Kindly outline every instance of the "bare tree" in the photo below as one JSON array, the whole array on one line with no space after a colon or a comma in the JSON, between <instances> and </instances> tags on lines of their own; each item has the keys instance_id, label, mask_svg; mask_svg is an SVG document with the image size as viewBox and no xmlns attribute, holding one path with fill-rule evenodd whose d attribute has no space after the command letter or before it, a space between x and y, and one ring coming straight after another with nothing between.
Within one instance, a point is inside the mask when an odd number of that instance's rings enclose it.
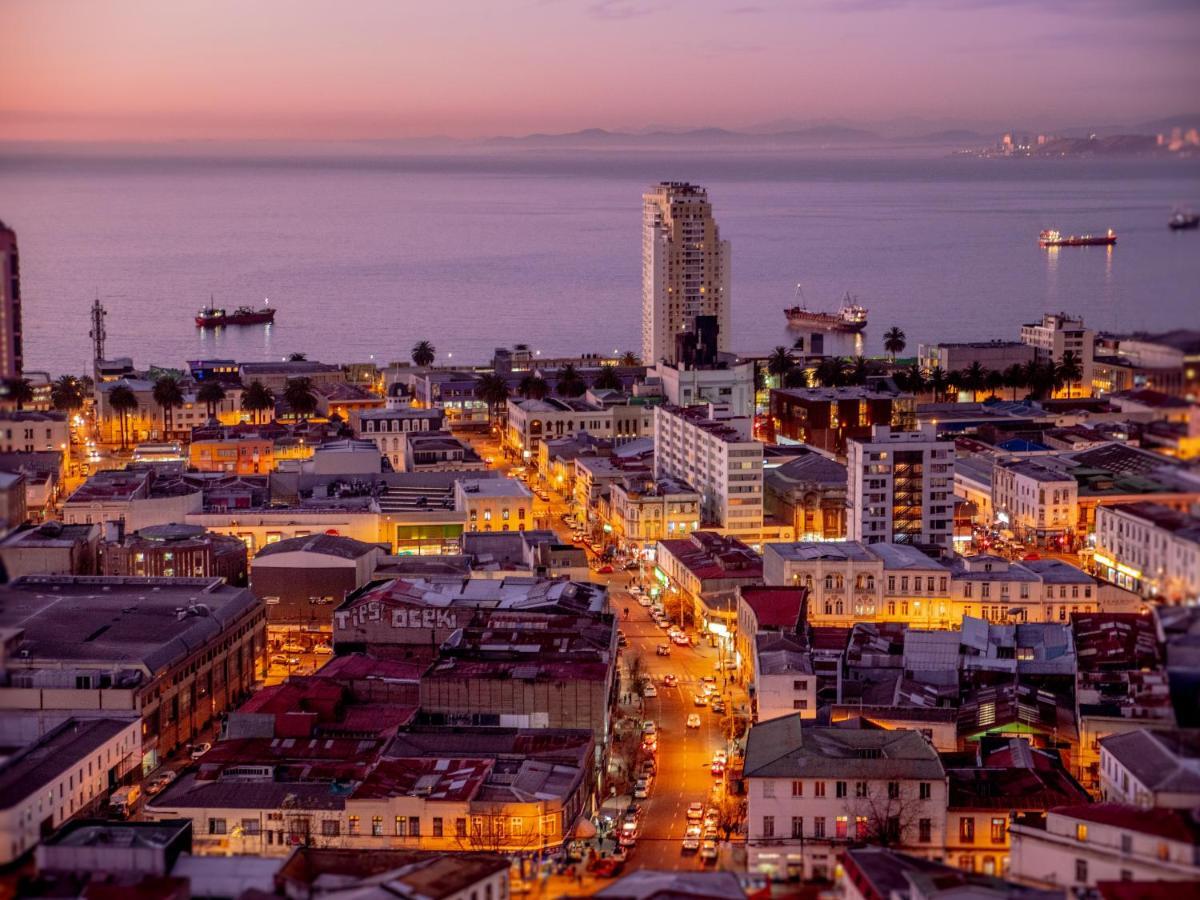
<instances>
[{"instance_id":1,"label":"bare tree","mask_svg":"<svg viewBox=\"0 0 1200 900\"><path fill-rule=\"evenodd\" d=\"M535 813L525 816L515 816L502 804L494 804L483 808L473 807L465 835L457 833L456 842L462 850L510 854L516 854L541 848L544 842L540 831L541 817Z\"/></svg>"},{"instance_id":2,"label":"bare tree","mask_svg":"<svg viewBox=\"0 0 1200 900\"><path fill-rule=\"evenodd\" d=\"M928 811L912 790L905 790L909 785L901 781L889 781L881 788L878 783L867 782L867 795L856 799L851 808L856 820L855 839L860 842L885 847L901 847L915 842L920 818Z\"/></svg>"},{"instance_id":3,"label":"bare tree","mask_svg":"<svg viewBox=\"0 0 1200 900\"><path fill-rule=\"evenodd\" d=\"M628 655L626 663L630 685L630 689L638 698L642 697L645 686L644 661L641 653L636 652Z\"/></svg>"},{"instance_id":4,"label":"bare tree","mask_svg":"<svg viewBox=\"0 0 1200 900\"><path fill-rule=\"evenodd\" d=\"M729 841L732 835L740 830L745 819L746 807L744 801L735 796L726 794L722 797L717 806L718 822L718 828L725 841Z\"/></svg>"}]
</instances>

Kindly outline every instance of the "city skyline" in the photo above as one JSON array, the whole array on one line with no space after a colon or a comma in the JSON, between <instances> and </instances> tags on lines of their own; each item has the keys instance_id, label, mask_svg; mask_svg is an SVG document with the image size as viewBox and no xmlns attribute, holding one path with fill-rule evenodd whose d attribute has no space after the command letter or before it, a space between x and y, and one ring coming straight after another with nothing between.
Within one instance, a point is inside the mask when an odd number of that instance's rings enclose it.
<instances>
[{"instance_id":1,"label":"city skyline","mask_svg":"<svg viewBox=\"0 0 1200 900\"><path fill-rule=\"evenodd\" d=\"M1002 4L975 2L957 6L913 0L860 0L851 4L633 1L533 2L506 6L464 1L440 9L373 2L356 3L352 10L320 0L294 4L199 4L188 0L156 7L124 2L99 5L69 2L9 5L0 16L0 77L15 87L0 109L0 121L9 140L390 139L438 135L469 137L597 128L757 127L832 119L880 121L914 116L940 122L1012 122L1037 128L1138 122L1188 113L1198 73L1192 49L1200 32L1200 7L1161 0L1130 9L1119 3L1020 4L1020 16ZM695 91L698 76L709 88Z\"/></svg>"}]
</instances>

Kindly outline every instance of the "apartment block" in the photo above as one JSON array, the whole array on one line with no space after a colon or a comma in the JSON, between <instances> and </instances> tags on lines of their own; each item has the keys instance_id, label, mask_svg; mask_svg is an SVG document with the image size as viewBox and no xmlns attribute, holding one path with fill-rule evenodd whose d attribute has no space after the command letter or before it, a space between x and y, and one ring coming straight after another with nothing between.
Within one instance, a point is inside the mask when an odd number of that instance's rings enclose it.
<instances>
[{"instance_id":1,"label":"apartment block","mask_svg":"<svg viewBox=\"0 0 1200 900\"><path fill-rule=\"evenodd\" d=\"M1020 341L1033 348L1037 360L1046 362L1061 363L1065 352L1071 352L1080 363L1082 376L1078 384L1071 387L1074 393L1090 394L1094 373L1095 332L1085 327L1082 317L1074 317L1061 312L1054 314L1044 314L1041 321L1023 324L1020 331Z\"/></svg>"},{"instance_id":2,"label":"apartment block","mask_svg":"<svg viewBox=\"0 0 1200 900\"><path fill-rule=\"evenodd\" d=\"M1106 580L1149 599L1157 599L1171 603L1194 603L1200 596L1200 518L1150 501L1096 507L1095 552L1093 556L1097 574Z\"/></svg>"},{"instance_id":3,"label":"apartment block","mask_svg":"<svg viewBox=\"0 0 1200 900\"><path fill-rule=\"evenodd\" d=\"M993 466L992 481L992 507L997 520L1021 539L1037 546L1068 542L1073 534L1078 516L1078 483L1072 475L1057 468L1041 464L1035 459L996 459Z\"/></svg>"},{"instance_id":4,"label":"apartment block","mask_svg":"<svg viewBox=\"0 0 1200 900\"><path fill-rule=\"evenodd\" d=\"M855 844L885 842L898 850L939 860L943 854L945 813L948 799L947 775L936 751L916 730L887 731L814 726L803 723L798 714L753 725L747 737L744 774L748 803L747 865L750 871L775 877L830 878L834 873L839 853Z\"/></svg>"},{"instance_id":5,"label":"apartment block","mask_svg":"<svg viewBox=\"0 0 1200 900\"><path fill-rule=\"evenodd\" d=\"M771 389L770 394L770 416L777 439L802 443L841 457L845 457L848 440L870 440L875 425L883 425L902 430L915 424L915 398L911 395L868 386Z\"/></svg>"},{"instance_id":6,"label":"apartment block","mask_svg":"<svg viewBox=\"0 0 1200 900\"><path fill-rule=\"evenodd\" d=\"M921 545L949 550L952 545L954 518L954 442L938 440L934 426L929 424L916 431L893 431L888 425L873 426L870 438L849 440L847 451L847 536L851 541Z\"/></svg>"},{"instance_id":7,"label":"apartment block","mask_svg":"<svg viewBox=\"0 0 1200 900\"><path fill-rule=\"evenodd\" d=\"M702 524L713 524L725 531L757 539L763 528L763 445L751 436L752 419L734 415L710 404L690 407L661 406L655 409L655 478L676 478L700 491Z\"/></svg>"}]
</instances>

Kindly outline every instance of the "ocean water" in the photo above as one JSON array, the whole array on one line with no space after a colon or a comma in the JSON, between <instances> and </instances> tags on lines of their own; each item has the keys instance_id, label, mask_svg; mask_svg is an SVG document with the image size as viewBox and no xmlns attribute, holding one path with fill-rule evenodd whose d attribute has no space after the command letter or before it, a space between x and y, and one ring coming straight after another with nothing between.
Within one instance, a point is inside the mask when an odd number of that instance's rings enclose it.
<instances>
[{"instance_id":1,"label":"ocean water","mask_svg":"<svg viewBox=\"0 0 1200 900\"><path fill-rule=\"evenodd\" d=\"M1200 327L1200 232L1169 233L1166 219L1175 205L1200 207L1200 161L892 159L704 153L544 152L407 156L333 154L163 157L0 155L0 218L17 229L20 242L27 368L79 372L89 368L88 309L98 295L108 308L108 355L131 355L138 364L176 365L201 356L261 361L299 351L324 361L405 360L414 341L431 339L443 360L486 360L495 346L526 342L544 355L640 348L640 193L652 180L692 180L708 187L723 237L732 241L733 348L753 354L793 340L781 311L793 303L798 282L811 308L835 308L848 290L870 309L870 324L859 346L845 341L835 349L880 354L883 332L895 324L906 332L911 353L921 341L1016 339L1020 323L1059 309L1081 314L1097 329L1121 331ZM211 298L228 308L269 299L280 311L272 327L196 330L191 316ZM1069 231L1116 229L1116 248L1040 249L1035 238L1047 226Z\"/></svg>"}]
</instances>

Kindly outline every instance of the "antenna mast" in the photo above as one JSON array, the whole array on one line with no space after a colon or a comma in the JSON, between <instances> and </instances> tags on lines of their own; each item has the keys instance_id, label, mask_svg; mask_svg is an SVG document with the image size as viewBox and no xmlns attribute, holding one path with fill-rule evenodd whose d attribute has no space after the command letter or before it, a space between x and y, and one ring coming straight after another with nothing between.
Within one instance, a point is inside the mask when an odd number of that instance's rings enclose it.
<instances>
[{"instance_id":1,"label":"antenna mast","mask_svg":"<svg viewBox=\"0 0 1200 900\"><path fill-rule=\"evenodd\" d=\"M92 325L89 335L93 343L93 354L94 362L104 359L104 346L106 338L106 333L104 323L107 312L97 296L91 308L90 315Z\"/></svg>"}]
</instances>

